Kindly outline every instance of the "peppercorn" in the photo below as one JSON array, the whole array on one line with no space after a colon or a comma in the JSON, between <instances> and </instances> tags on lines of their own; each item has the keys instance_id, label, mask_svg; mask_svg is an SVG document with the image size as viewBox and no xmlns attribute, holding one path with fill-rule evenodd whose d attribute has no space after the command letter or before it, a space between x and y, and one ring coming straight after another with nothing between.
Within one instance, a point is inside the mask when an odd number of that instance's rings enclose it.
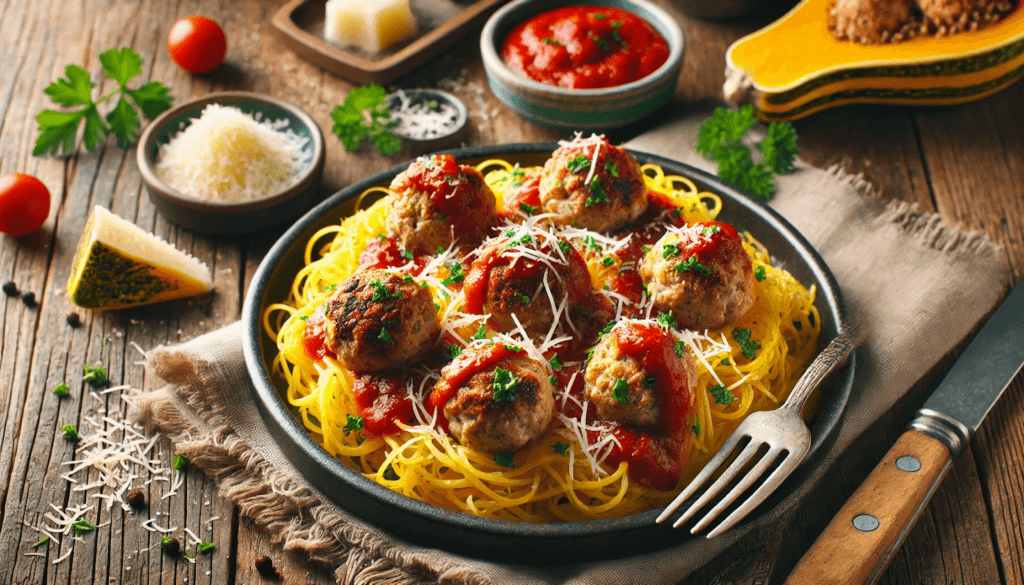
<instances>
[{"instance_id":1,"label":"peppercorn","mask_svg":"<svg viewBox=\"0 0 1024 585\"><path fill-rule=\"evenodd\" d=\"M137 489L132 489L126 495L126 501L131 507L137 510L142 509L146 504L145 496L141 490Z\"/></svg>"},{"instance_id":2,"label":"peppercorn","mask_svg":"<svg viewBox=\"0 0 1024 585\"><path fill-rule=\"evenodd\" d=\"M282 577L280 572L276 570L270 557L264 555L255 560L255 567L259 574L265 577L272 578L276 578L280 579Z\"/></svg>"},{"instance_id":3,"label":"peppercorn","mask_svg":"<svg viewBox=\"0 0 1024 585\"><path fill-rule=\"evenodd\" d=\"M16 283L12 281L8 281L2 285L2 289L5 294L9 296L17 296L19 293Z\"/></svg>"},{"instance_id":4,"label":"peppercorn","mask_svg":"<svg viewBox=\"0 0 1024 585\"><path fill-rule=\"evenodd\" d=\"M35 293L30 291L22 293L21 297L24 304L29 307L33 307L36 302Z\"/></svg>"},{"instance_id":5,"label":"peppercorn","mask_svg":"<svg viewBox=\"0 0 1024 585\"><path fill-rule=\"evenodd\" d=\"M174 556L178 555L180 551L180 542L176 538L172 537L163 537L161 540L161 548L168 554Z\"/></svg>"},{"instance_id":6,"label":"peppercorn","mask_svg":"<svg viewBox=\"0 0 1024 585\"><path fill-rule=\"evenodd\" d=\"M67 324L73 328L78 328L81 324L80 318L77 312L73 312L66 315L66 320Z\"/></svg>"}]
</instances>

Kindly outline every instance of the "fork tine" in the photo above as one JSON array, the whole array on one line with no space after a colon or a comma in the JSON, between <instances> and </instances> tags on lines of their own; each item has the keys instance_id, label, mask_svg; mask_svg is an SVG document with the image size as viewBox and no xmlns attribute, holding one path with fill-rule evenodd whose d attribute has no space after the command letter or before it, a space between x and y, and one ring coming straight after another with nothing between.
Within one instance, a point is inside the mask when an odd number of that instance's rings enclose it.
<instances>
[{"instance_id":1,"label":"fork tine","mask_svg":"<svg viewBox=\"0 0 1024 585\"><path fill-rule=\"evenodd\" d=\"M656 519L656 523L660 523L667 519L690 497L706 482L728 457L742 438L738 433L733 433L722 446L712 459L707 463L698 475L691 480L681 493L668 505Z\"/></svg>"},{"instance_id":2,"label":"fork tine","mask_svg":"<svg viewBox=\"0 0 1024 585\"><path fill-rule=\"evenodd\" d=\"M727 494L691 529L691 533L695 534L708 526L724 509L730 505L748 488L761 477L764 472L785 450L781 447L771 446L765 454L731 491Z\"/></svg>"},{"instance_id":3,"label":"fork tine","mask_svg":"<svg viewBox=\"0 0 1024 585\"><path fill-rule=\"evenodd\" d=\"M673 525L674 528L678 528L682 524L717 495L725 485L729 483L746 463L752 458L762 443L751 440L722 474L676 521Z\"/></svg>"},{"instance_id":4,"label":"fork tine","mask_svg":"<svg viewBox=\"0 0 1024 585\"><path fill-rule=\"evenodd\" d=\"M708 534L706 538L712 538L731 528L771 495L775 490L806 457L806 452L802 453L789 453L780 466L770 474L763 484L742 504Z\"/></svg>"}]
</instances>

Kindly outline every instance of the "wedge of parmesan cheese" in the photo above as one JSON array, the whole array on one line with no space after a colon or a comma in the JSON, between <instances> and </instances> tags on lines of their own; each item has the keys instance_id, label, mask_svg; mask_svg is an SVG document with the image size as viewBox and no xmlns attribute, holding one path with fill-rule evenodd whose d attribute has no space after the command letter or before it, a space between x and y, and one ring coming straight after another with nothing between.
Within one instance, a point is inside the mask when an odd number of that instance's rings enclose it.
<instances>
[{"instance_id":1,"label":"wedge of parmesan cheese","mask_svg":"<svg viewBox=\"0 0 1024 585\"><path fill-rule=\"evenodd\" d=\"M212 287L212 276L206 265L163 240L97 205L87 223L74 259L68 285L69 298L78 306L96 309L118 309L192 296L208 292Z\"/></svg>"},{"instance_id":2,"label":"wedge of parmesan cheese","mask_svg":"<svg viewBox=\"0 0 1024 585\"><path fill-rule=\"evenodd\" d=\"M415 35L417 31L417 24L408 0L383 0L371 2L364 0L328 0L325 10L324 37L330 42L344 46L354 46L371 53L377 53L408 37Z\"/></svg>"}]
</instances>

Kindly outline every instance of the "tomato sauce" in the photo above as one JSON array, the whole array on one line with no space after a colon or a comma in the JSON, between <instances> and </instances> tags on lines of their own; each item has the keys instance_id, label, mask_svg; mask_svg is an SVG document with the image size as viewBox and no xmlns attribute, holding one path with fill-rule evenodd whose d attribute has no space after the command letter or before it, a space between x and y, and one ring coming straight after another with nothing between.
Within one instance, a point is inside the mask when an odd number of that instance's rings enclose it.
<instances>
[{"instance_id":1,"label":"tomato sauce","mask_svg":"<svg viewBox=\"0 0 1024 585\"><path fill-rule=\"evenodd\" d=\"M660 408L660 415L657 428L651 429L617 426L612 432L619 442L607 459L613 467L623 461L629 462L629 477L646 487L662 490L671 489L679 479L686 445L692 437L689 431L687 420L693 409L692 389L688 386L685 368L674 352L674 337L654 325L638 324L628 327L618 327L611 334L622 353L637 360L648 374L655 378Z\"/></svg>"},{"instance_id":2,"label":"tomato sauce","mask_svg":"<svg viewBox=\"0 0 1024 585\"><path fill-rule=\"evenodd\" d=\"M485 347L470 354L463 354L456 358L447 368L443 377L434 387L426 402L429 410L436 410L441 428L447 432L447 420L444 416L444 407L456 394L459 388L466 385L473 376L479 373L493 369L502 359L519 354L517 350L511 349L500 343L496 343Z\"/></svg>"},{"instance_id":3,"label":"tomato sauce","mask_svg":"<svg viewBox=\"0 0 1024 585\"><path fill-rule=\"evenodd\" d=\"M717 228L714 233L710 233L708 238L701 237L682 247L682 254L683 258L694 257L702 264L709 266L716 263L722 252L722 248L731 240L734 246L742 246L742 242L735 228L730 225L718 222L701 222L694 225L695 229L702 230Z\"/></svg>"},{"instance_id":4,"label":"tomato sauce","mask_svg":"<svg viewBox=\"0 0 1024 585\"><path fill-rule=\"evenodd\" d=\"M456 236L463 240L467 238L478 241L487 234L492 224L488 219L494 212L486 208L487 197L481 191L486 188L481 175L471 167L459 165L452 155L436 155L428 159L421 159L412 163L405 172L397 177L392 187L393 191L402 192L411 190L429 193L431 203L447 220L454 228Z\"/></svg>"},{"instance_id":5,"label":"tomato sauce","mask_svg":"<svg viewBox=\"0 0 1024 585\"><path fill-rule=\"evenodd\" d=\"M501 54L506 64L536 81L569 89L586 89L619 86L638 80L654 72L668 60L669 52L667 41L649 22L629 12L617 8L592 6L574 6L560 8L539 14L515 27L503 43Z\"/></svg>"},{"instance_id":6,"label":"tomato sauce","mask_svg":"<svg viewBox=\"0 0 1024 585\"><path fill-rule=\"evenodd\" d=\"M381 436L399 433L398 421L408 424L415 423L413 405L408 395L404 377L398 376L385 376L373 374L357 375L353 387L353 393L359 410L359 414L364 420L363 430L368 435Z\"/></svg>"},{"instance_id":7,"label":"tomato sauce","mask_svg":"<svg viewBox=\"0 0 1024 585\"><path fill-rule=\"evenodd\" d=\"M311 317L306 322L306 326L303 330L302 337L303 346L308 357L315 361L321 361L328 356L335 358L336 354L326 347L326 340L325 317L322 309L317 309Z\"/></svg>"}]
</instances>

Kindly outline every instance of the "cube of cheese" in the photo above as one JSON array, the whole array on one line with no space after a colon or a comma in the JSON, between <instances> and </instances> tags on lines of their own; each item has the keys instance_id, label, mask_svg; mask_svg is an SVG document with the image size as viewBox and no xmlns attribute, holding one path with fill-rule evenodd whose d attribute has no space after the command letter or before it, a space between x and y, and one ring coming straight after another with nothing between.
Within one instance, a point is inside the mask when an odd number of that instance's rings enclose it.
<instances>
[{"instance_id":1,"label":"cube of cheese","mask_svg":"<svg viewBox=\"0 0 1024 585\"><path fill-rule=\"evenodd\" d=\"M377 53L393 45L403 39L416 34L417 24L410 8L409 0L329 0L326 4L324 35L326 40L344 46L354 46L371 53Z\"/></svg>"}]
</instances>

